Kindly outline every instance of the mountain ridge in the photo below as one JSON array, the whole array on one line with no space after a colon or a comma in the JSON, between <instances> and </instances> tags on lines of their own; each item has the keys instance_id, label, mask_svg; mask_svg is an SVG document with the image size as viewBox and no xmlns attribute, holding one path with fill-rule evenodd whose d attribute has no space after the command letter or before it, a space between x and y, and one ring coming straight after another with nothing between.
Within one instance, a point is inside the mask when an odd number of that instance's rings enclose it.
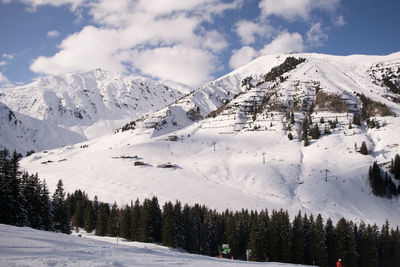
<instances>
[{"instance_id":1,"label":"mountain ridge","mask_svg":"<svg viewBox=\"0 0 400 267\"><path fill-rule=\"evenodd\" d=\"M383 224L387 218L394 225L400 225L400 201L398 195L387 199L373 195L368 178L368 170L375 160L388 171L388 163L399 151L398 133L400 108L397 93L384 84L384 76L397 86L399 79L399 53L387 56L352 56L348 57L311 54L271 55L260 58L235 71L207 84L164 108L135 120L114 134L43 153L37 153L21 161L24 169L39 172L52 189L58 179L63 178L67 190L81 189L106 201L123 204L137 198L159 197L160 201L177 200L189 203L200 203L219 210L229 209L287 209L293 217L300 209L305 213L321 213L323 217L337 220L343 217L359 222ZM293 68L282 73L278 71L289 57L306 59ZM306 120L310 130L317 127L320 135L316 138L306 134L309 145L304 146L303 126ZM363 141L369 149L368 156L357 153ZM353 123L354 116L364 116L359 126ZM323 99L324 105L318 105L318 99ZM397 187L400 182L393 180ZM289 132L293 138L289 140Z\"/></svg>"}]
</instances>

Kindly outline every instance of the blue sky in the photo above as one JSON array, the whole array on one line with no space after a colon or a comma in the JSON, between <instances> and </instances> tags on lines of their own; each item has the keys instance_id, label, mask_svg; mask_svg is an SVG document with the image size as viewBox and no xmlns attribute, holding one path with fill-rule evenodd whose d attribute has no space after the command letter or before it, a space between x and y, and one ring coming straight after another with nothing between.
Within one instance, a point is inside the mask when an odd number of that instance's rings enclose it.
<instances>
[{"instance_id":1,"label":"blue sky","mask_svg":"<svg viewBox=\"0 0 400 267\"><path fill-rule=\"evenodd\" d=\"M225 74L259 56L276 53L303 52L315 52L340 55L356 54L388 54L400 51L400 35L398 13L400 9L400 1L396 0L212 0L16 0L0 0L0 83L2 87L29 82L40 75L60 75L71 72L87 71L99 68L165 80L169 79L196 86Z\"/></svg>"}]
</instances>

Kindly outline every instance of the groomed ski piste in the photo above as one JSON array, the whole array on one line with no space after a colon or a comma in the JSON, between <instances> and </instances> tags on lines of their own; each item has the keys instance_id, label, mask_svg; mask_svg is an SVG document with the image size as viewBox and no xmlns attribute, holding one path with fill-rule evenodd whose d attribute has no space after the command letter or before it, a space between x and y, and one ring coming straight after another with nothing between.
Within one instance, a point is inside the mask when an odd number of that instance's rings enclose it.
<instances>
[{"instance_id":1,"label":"groomed ski piste","mask_svg":"<svg viewBox=\"0 0 400 267\"><path fill-rule=\"evenodd\" d=\"M252 266L279 267L299 267L305 265L300 265L277 263L259 263L217 258L191 254L161 246L153 244L134 242L129 242L119 239L117 245L117 239L109 237L99 237L89 234L82 234L79 238L76 233L71 235L35 230L27 227L18 227L0 224L0 266L30 266L34 267L49 266L78 266L82 267L109 266L191 266L195 267L220 266L239 266L243 267Z\"/></svg>"},{"instance_id":2,"label":"groomed ski piste","mask_svg":"<svg viewBox=\"0 0 400 267\"><path fill-rule=\"evenodd\" d=\"M399 151L400 105L392 100L394 96L379 82L383 74L389 70L397 74L400 66L400 52L387 56L367 56L357 55L345 57L315 54L275 55L261 57L223 77L202 87L171 105L154 113L150 113L134 123L130 129L107 135L81 143L36 153L22 160L21 167L31 173L38 172L40 178L45 180L53 191L58 180L62 178L67 193L79 189L84 190L92 199L96 194L100 201L122 205L156 195L160 202L179 200L183 203L200 203L218 211L248 209L287 209L292 218L296 213L318 214L336 221L343 217L356 223L384 224L387 219L392 226L400 225L400 201L397 195L390 199L378 197L372 194L368 179L368 168L376 161L385 168ZM289 127L285 114L268 105L296 103L306 107L315 96L317 85L322 92L338 95L350 109L360 109L361 105L357 93L387 105L396 116L373 116L383 127L370 129L364 122L361 126L349 125L353 117L353 111L341 112L314 109L311 116L313 123L318 122L322 136L317 140L311 140L310 145L305 147L301 141L301 125L306 114L302 109L294 110L295 123ZM262 77L274 67L282 63L290 56L307 60L281 76L285 79L264 82ZM266 94L270 94L271 102L266 106L266 110L254 116L249 109L252 104L257 105ZM324 134L324 128L330 120L338 120L337 127L331 129L331 134ZM370 155L362 155L356 151L365 141ZM225 108L213 116L207 116L224 104ZM252 86L243 85L243 80L249 76ZM288 139L289 130L293 135L293 140ZM320 123L322 116L325 123Z\"/></svg>"}]
</instances>

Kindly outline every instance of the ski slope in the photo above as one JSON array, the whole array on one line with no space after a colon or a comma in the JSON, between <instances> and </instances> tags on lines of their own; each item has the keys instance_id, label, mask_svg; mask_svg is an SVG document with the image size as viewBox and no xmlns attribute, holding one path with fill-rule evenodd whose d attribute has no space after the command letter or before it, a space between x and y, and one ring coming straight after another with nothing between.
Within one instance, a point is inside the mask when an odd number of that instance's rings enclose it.
<instances>
[{"instance_id":1,"label":"ski slope","mask_svg":"<svg viewBox=\"0 0 400 267\"><path fill-rule=\"evenodd\" d=\"M0 266L30 266L34 267L47 266L86 266L90 267L99 266L203 266L241 266L292 267L305 265L300 265L276 263L257 263L215 258L191 254L153 244L120 241L117 246L115 238L102 237L103 238L90 235L79 237L71 235L35 230L27 227L23 228L5 225L0 225Z\"/></svg>"},{"instance_id":2,"label":"ski slope","mask_svg":"<svg viewBox=\"0 0 400 267\"><path fill-rule=\"evenodd\" d=\"M381 225L388 219L391 225L400 225L400 199L397 195L390 199L377 197L372 194L368 180L368 168L376 161L386 169L392 158L399 152L400 105L393 100L394 94L381 84L380 79L385 72L391 71L396 73L400 67L400 52L386 56L367 56L357 55L344 57L317 54L277 55L264 56L200 88L171 105L137 120L131 130L122 131L76 144L34 154L24 159L20 165L29 172L38 172L53 191L58 180L62 178L67 192L82 188L92 199L96 194L101 201L123 205L137 198L142 199L157 196L160 202L178 200L192 204L199 203L220 211L227 209L287 209L292 217L300 210L304 213L320 214L335 221L343 217L357 223L362 222ZM326 94L335 94L345 102L349 109L345 112L336 112L316 108L311 115L313 122L318 122L322 136L317 140L311 140L309 146L304 147L301 141L301 127L305 112L314 98L316 85ZM361 93L374 100L386 104L396 116L373 116L383 127L369 129L366 124L349 126L349 122L362 105L356 93ZM283 81L263 82L263 76L273 67L285 61L288 56L303 57L306 61L284 75ZM288 105L295 102L299 104L294 112L295 123L289 127L285 112L273 109L269 105ZM255 118L250 111L252 103L261 103L262 96L270 94L270 103ZM329 135L323 132L329 120L337 120L338 124ZM370 152L365 156L355 152L364 140ZM225 108L215 116L206 115L225 104ZM242 80L251 76L252 87L243 86ZM174 168L158 168L168 162ZM290 141L287 136L289 131L293 134L294 139ZM190 118L189 114L195 114L197 118ZM137 166L137 161L146 164Z\"/></svg>"}]
</instances>

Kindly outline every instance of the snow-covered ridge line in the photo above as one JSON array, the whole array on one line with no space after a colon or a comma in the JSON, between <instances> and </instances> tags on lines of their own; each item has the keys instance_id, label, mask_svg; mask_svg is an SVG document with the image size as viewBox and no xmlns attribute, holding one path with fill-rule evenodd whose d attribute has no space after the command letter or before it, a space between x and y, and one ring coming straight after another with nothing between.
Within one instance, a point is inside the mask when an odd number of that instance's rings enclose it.
<instances>
[{"instance_id":1,"label":"snow-covered ridge line","mask_svg":"<svg viewBox=\"0 0 400 267\"><path fill-rule=\"evenodd\" d=\"M13 88L0 89L0 101L7 105L13 111L24 126L32 132L31 136L25 137L25 146L38 151L57 147L83 141L110 133L127 121L142 116L147 113L156 111L175 101L192 90L189 87L169 81L165 82L159 82L137 76L128 76L118 73L112 73L98 69L90 72L70 74L57 77L42 77L30 84ZM21 146L15 146L13 142L5 142L0 144L12 150L16 148L21 151ZM46 128L46 133L40 133L43 127Z\"/></svg>"}]
</instances>

